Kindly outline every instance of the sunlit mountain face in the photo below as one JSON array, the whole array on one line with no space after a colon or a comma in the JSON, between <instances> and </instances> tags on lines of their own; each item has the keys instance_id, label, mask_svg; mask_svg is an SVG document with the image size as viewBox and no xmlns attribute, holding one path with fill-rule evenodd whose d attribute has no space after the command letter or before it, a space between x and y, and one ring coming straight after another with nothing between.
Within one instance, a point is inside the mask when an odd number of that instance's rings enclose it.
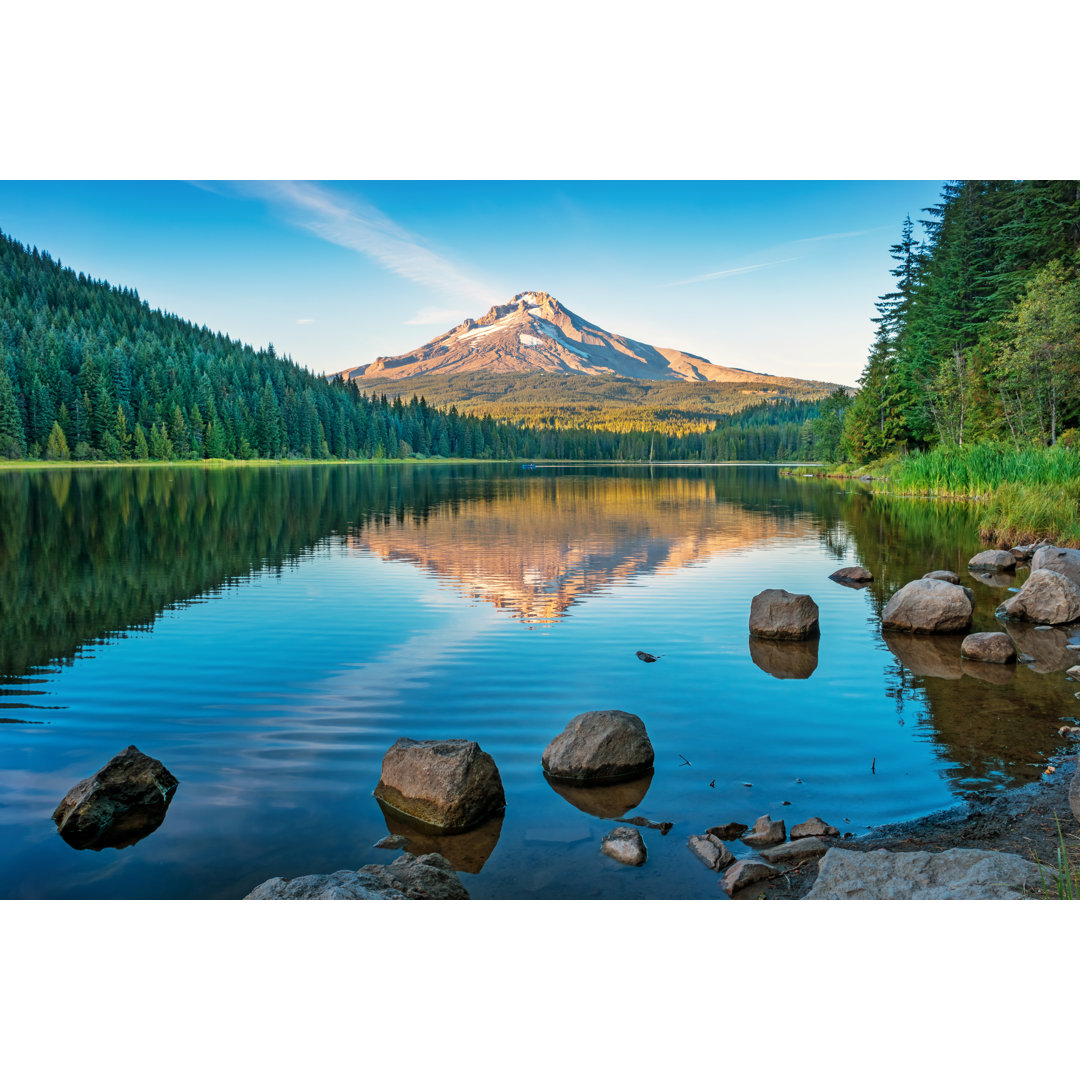
<instances>
[{"instance_id":1,"label":"sunlit mountain face","mask_svg":"<svg viewBox=\"0 0 1080 1080\"><path fill-rule=\"evenodd\" d=\"M572 606L592 594L643 575L670 573L720 554L769 545L814 534L812 521L718 500L713 484L703 479L674 477L641 479L590 477L572 487L542 480L482 503L456 503L435 507L426 517L372 522L348 537L351 548L418 566L470 598L490 604L529 624L560 621Z\"/></svg>"}]
</instances>

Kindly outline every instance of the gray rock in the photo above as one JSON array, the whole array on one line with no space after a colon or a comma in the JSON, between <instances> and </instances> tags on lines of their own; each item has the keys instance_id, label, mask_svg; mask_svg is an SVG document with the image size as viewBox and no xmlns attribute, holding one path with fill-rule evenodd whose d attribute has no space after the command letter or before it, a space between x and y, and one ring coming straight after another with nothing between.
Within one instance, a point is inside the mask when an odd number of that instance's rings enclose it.
<instances>
[{"instance_id":1,"label":"gray rock","mask_svg":"<svg viewBox=\"0 0 1080 1080\"><path fill-rule=\"evenodd\" d=\"M970 626L972 614L972 600L965 588L940 580L923 578L906 584L890 599L883 612L882 628L917 633L955 633L966 629Z\"/></svg>"},{"instance_id":2,"label":"gray rock","mask_svg":"<svg viewBox=\"0 0 1080 1080\"><path fill-rule=\"evenodd\" d=\"M1010 548L1010 553L1019 561L1025 561L1031 559L1036 549L1036 545L1018 545Z\"/></svg>"},{"instance_id":3,"label":"gray rock","mask_svg":"<svg viewBox=\"0 0 1080 1080\"><path fill-rule=\"evenodd\" d=\"M836 581L854 582L858 583L865 582L869 582L874 580L872 573L866 568L859 566L843 567L829 575L830 579Z\"/></svg>"},{"instance_id":4,"label":"gray rock","mask_svg":"<svg viewBox=\"0 0 1080 1080\"><path fill-rule=\"evenodd\" d=\"M1007 634L999 632L986 632L967 635L961 645L961 657L969 660L1000 664L1012 663L1016 661L1016 650L1011 639Z\"/></svg>"},{"instance_id":5,"label":"gray rock","mask_svg":"<svg viewBox=\"0 0 1080 1080\"><path fill-rule=\"evenodd\" d=\"M837 837L841 834L838 829L826 823L819 817L813 817L802 823L792 827L790 831L790 837L792 841L810 837Z\"/></svg>"},{"instance_id":6,"label":"gray rock","mask_svg":"<svg viewBox=\"0 0 1080 1080\"><path fill-rule=\"evenodd\" d=\"M954 848L941 853L872 851L858 852L831 848L821 861L816 883L805 899L1018 899L1028 895L1043 896L1039 866L1013 854L972 849ZM1048 880L1052 871L1043 868Z\"/></svg>"},{"instance_id":7,"label":"gray rock","mask_svg":"<svg viewBox=\"0 0 1080 1080\"><path fill-rule=\"evenodd\" d=\"M573 718L561 734L551 741L543 753L542 764L544 770L550 777L587 783L607 783L625 780L643 774L653 767L654 751L642 720L636 715L617 710L601 710L583 713Z\"/></svg>"},{"instance_id":8,"label":"gray rock","mask_svg":"<svg viewBox=\"0 0 1080 1080\"><path fill-rule=\"evenodd\" d=\"M1035 569L1033 560L1033 568L1027 581L1019 592L997 608L996 614L1000 617L1049 624L1064 624L1080 620L1080 587L1068 577L1052 569Z\"/></svg>"},{"instance_id":9,"label":"gray rock","mask_svg":"<svg viewBox=\"0 0 1080 1080\"><path fill-rule=\"evenodd\" d=\"M748 827L745 823L732 822L721 826L711 827L706 830L707 834L714 836L721 840L729 840L738 839L747 831Z\"/></svg>"},{"instance_id":10,"label":"gray rock","mask_svg":"<svg viewBox=\"0 0 1080 1080\"><path fill-rule=\"evenodd\" d=\"M1008 551L991 549L980 552L970 559L968 565L970 569L994 572L1007 571L1015 568L1016 562L1015 556Z\"/></svg>"},{"instance_id":11,"label":"gray rock","mask_svg":"<svg viewBox=\"0 0 1080 1080\"><path fill-rule=\"evenodd\" d=\"M752 884L778 876L781 871L775 866L758 860L737 860L725 873L721 882L723 888L731 897L736 892Z\"/></svg>"},{"instance_id":12,"label":"gray rock","mask_svg":"<svg viewBox=\"0 0 1080 1080\"><path fill-rule=\"evenodd\" d=\"M374 797L397 813L435 827L452 830L463 830L472 827L503 808L506 802L500 775L493 759L474 742L462 739L416 740L401 738L388 750L383 759L380 780L374 792Z\"/></svg>"},{"instance_id":13,"label":"gray rock","mask_svg":"<svg viewBox=\"0 0 1080 1080\"><path fill-rule=\"evenodd\" d=\"M692 835L688 841L688 847L709 868L716 871L720 871L735 860L734 856L720 838L713 834L707 833L702 835Z\"/></svg>"},{"instance_id":14,"label":"gray rock","mask_svg":"<svg viewBox=\"0 0 1080 1080\"><path fill-rule=\"evenodd\" d=\"M626 865L639 866L645 863L647 856L647 851L640 832L637 828L626 826L619 826L603 837L601 849L602 853Z\"/></svg>"},{"instance_id":15,"label":"gray rock","mask_svg":"<svg viewBox=\"0 0 1080 1080\"><path fill-rule=\"evenodd\" d=\"M92 776L79 782L69 790L51 815L62 838L73 848L99 851L107 847L122 848L132 845L158 828L162 823L178 784L177 780L161 762L142 753L133 745L116 755Z\"/></svg>"},{"instance_id":16,"label":"gray rock","mask_svg":"<svg viewBox=\"0 0 1080 1080\"><path fill-rule=\"evenodd\" d=\"M1032 572L1043 569L1052 570L1068 578L1076 585L1080 587L1080 550L1072 548L1044 546L1037 549L1032 556L1031 568Z\"/></svg>"},{"instance_id":17,"label":"gray rock","mask_svg":"<svg viewBox=\"0 0 1080 1080\"><path fill-rule=\"evenodd\" d=\"M1080 679L1080 665L1076 665L1066 669L1066 675L1074 679Z\"/></svg>"},{"instance_id":18,"label":"gray rock","mask_svg":"<svg viewBox=\"0 0 1080 1080\"><path fill-rule=\"evenodd\" d=\"M959 585L960 578L955 572L946 570L935 570L927 573L923 575L923 580L941 580L955 585Z\"/></svg>"},{"instance_id":19,"label":"gray rock","mask_svg":"<svg viewBox=\"0 0 1080 1080\"><path fill-rule=\"evenodd\" d=\"M438 854L428 854L418 857L405 853L388 866L371 864L354 871L342 870L329 874L304 876L291 879L273 878L263 882L244 898L253 900L468 900L469 895L446 860Z\"/></svg>"},{"instance_id":20,"label":"gray rock","mask_svg":"<svg viewBox=\"0 0 1080 1080\"><path fill-rule=\"evenodd\" d=\"M382 838L373 845L377 849L400 849L406 846L409 842L408 838L399 834L391 834Z\"/></svg>"},{"instance_id":21,"label":"gray rock","mask_svg":"<svg viewBox=\"0 0 1080 1080\"><path fill-rule=\"evenodd\" d=\"M783 843L786 837L785 821L781 820L774 823L767 814L757 818L752 829L741 837L743 843L753 846L773 846Z\"/></svg>"},{"instance_id":22,"label":"gray rock","mask_svg":"<svg viewBox=\"0 0 1080 1080\"><path fill-rule=\"evenodd\" d=\"M818 837L806 837L763 850L758 854L769 863L775 863L810 857L818 857L824 855L830 848Z\"/></svg>"},{"instance_id":23,"label":"gray rock","mask_svg":"<svg viewBox=\"0 0 1080 1080\"><path fill-rule=\"evenodd\" d=\"M752 636L768 639L787 640L801 640L817 636L819 632L819 608L809 595L792 594L782 589L767 589L755 596L752 601L749 622L749 631Z\"/></svg>"}]
</instances>

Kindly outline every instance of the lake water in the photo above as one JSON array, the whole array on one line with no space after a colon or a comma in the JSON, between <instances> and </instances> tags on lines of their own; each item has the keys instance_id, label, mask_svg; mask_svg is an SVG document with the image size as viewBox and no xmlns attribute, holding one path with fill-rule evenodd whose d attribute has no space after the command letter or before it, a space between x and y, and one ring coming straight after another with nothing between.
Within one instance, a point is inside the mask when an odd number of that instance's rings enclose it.
<instances>
[{"instance_id":1,"label":"lake water","mask_svg":"<svg viewBox=\"0 0 1080 1080\"><path fill-rule=\"evenodd\" d=\"M463 837L411 837L410 851L440 850L456 865L473 898L724 898L716 879L686 848L686 836L732 820L749 823L765 812L792 825L815 815L852 833L947 807L964 793L1036 781L1061 744L1056 728L1078 710L1065 631L1009 628L1032 663L1012 669L959 663L959 638L882 638L879 611L896 588L932 569L956 570L976 594L975 630L998 629L992 610L1025 575L980 581L964 569L980 546L968 506L871 496L861 485L782 477L771 467L360 466L46 471L0 474L0 898L240 898L265 878L327 872L398 857L372 844L402 824L387 821L372 794L385 750L400 736L474 738L497 762L507 794L506 815ZM161 828L125 849L73 850L58 835L50 815L67 790L129 744L161 760L181 782ZM614 789L556 791L541 774L541 752L576 713L609 707L641 715L656 751L652 778ZM820 606L821 641L784 647L748 640L750 598L772 587L810 593ZM599 853L601 837L625 814L675 823L668 834L643 828L649 859L642 868L622 867ZM827 574L853 562L869 567L876 580L864 590L834 584ZM638 661L636 649L663 655L655 665Z\"/></svg>"}]
</instances>

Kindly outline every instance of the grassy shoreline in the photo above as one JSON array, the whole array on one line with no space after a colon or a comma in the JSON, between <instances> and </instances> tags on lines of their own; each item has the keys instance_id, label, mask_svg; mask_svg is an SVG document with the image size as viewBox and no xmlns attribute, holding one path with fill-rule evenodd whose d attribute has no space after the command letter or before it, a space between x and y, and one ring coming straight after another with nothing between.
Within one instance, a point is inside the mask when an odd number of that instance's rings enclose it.
<instances>
[{"instance_id":1,"label":"grassy shoreline","mask_svg":"<svg viewBox=\"0 0 1080 1080\"><path fill-rule=\"evenodd\" d=\"M1080 546L1080 450L1064 445L1019 449L1006 445L982 442L963 448L941 448L891 457L861 465L845 463L826 466L819 475L847 478L869 477L888 486L874 494L971 500L980 504L979 530L982 541L1002 547L1043 540L1067 546Z\"/></svg>"}]
</instances>

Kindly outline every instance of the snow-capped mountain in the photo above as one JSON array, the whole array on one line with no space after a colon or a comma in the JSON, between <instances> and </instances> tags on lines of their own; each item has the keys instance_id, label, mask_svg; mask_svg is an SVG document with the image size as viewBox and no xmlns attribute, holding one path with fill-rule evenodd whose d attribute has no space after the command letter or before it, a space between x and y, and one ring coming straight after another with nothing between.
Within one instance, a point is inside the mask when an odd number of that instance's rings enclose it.
<instances>
[{"instance_id":1,"label":"snow-capped mountain","mask_svg":"<svg viewBox=\"0 0 1080 1080\"><path fill-rule=\"evenodd\" d=\"M671 349L654 347L610 332L579 317L546 292L524 292L516 295L506 304L493 306L481 319L469 319L417 349L396 357L380 357L370 364L340 372L347 379L402 379L419 375L446 375L481 371L493 374L526 373L569 373L629 377L638 379L731 382L774 381L771 376L713 364L698 356Z\"/></svg>"}]
</instances>

